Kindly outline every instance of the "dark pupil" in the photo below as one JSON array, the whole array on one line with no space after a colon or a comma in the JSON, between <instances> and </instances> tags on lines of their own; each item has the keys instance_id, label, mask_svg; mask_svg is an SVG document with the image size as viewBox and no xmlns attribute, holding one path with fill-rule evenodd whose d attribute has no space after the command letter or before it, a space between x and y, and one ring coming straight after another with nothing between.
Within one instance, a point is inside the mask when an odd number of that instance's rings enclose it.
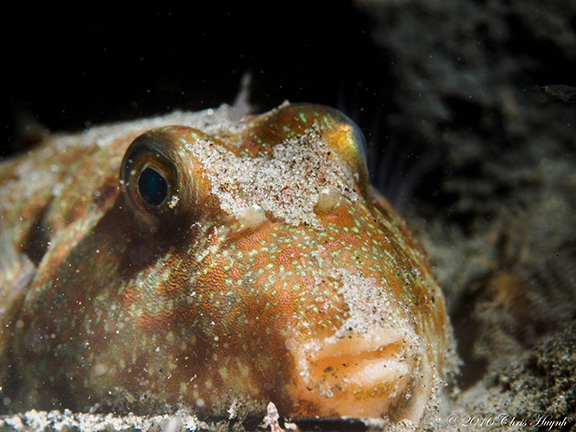
<instances>
[{"instance_id":1,"label":"dark pupil","mask_svg":"<svg viewBox=\"0 0 576 432\"><path fill-rule=\"evenodd\" d=\"M150 205L157 206L161 204L166 198L168 190L168 185L166 179L158 172L151 168L147 168L142 171L138 182L139 192L143 200Z\"/></svg>"}]
</instances>

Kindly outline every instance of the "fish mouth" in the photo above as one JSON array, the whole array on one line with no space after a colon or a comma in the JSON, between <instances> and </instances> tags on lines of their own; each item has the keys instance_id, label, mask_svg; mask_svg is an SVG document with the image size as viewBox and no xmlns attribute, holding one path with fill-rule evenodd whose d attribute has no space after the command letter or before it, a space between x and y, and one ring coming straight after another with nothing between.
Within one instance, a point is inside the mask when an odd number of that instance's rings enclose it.
<instances>
[{"instance_id":1,"label":"fish mouth","mask_svg":"<svg viewBox=\"0 0 576 432\"><path fill-rule=\"evenodd\" d=\"M408 393L416 361L414 357L408 355L408 339L405 332L397 329L373 328L362 334L353 333L314 340L297 349L293 353L297 361L298 382L296 386L297 398L300 407L314 407L314 415L329 415L363 417L380 417L384 414L391 414L400 401Z\"/></svg>"}]
</instances>

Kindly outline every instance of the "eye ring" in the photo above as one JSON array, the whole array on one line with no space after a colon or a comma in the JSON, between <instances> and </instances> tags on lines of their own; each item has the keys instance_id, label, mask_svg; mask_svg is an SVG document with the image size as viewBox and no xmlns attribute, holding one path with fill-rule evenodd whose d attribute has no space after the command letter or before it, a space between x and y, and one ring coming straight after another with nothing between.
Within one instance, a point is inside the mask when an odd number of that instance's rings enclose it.
<instances>
[{"instance_id":1,"label":"eye ring","mask_svg":"<svg viewBox=\"0 0 576 432\"><path fill-rule=\"evenodd\" d=\"M177 160L172 150L173 145L169 139L161 133L148 132L135 139L126 152L122 164L120 185L123 193L126 210L133 212L137 220L141 221L153 230L157 229L160 224L160 218L177 213L175 209L169 205L172 197L178 193L180 181L177 168Z\"/></svg>"},{"instance_id":2,"label":"eye ring","mask_svg":"<svg viewBox=\"0 0 576 432\"><path fill-rule=\"evenodd\" d=\"M194 128L173 125L152 129L135 138L126 151L120 167L120 186L121 198L120 205L128 217L128 221L134 221L136 228L135 234L156 234L158 239L165 238L174 241L173 232L185 232L193 223L207 213L213 214L214 208L218 208L219 204L212 195L210 182L203 174L203 165L188 148L200 140L214 142L210 136Z\"/></svg>"}]
</instances>

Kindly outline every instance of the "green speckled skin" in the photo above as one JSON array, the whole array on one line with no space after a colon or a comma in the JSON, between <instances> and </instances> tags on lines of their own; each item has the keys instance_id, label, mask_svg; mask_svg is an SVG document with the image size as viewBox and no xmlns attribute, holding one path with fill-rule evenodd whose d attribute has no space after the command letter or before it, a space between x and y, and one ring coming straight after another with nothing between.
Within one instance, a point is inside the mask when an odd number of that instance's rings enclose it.
<instances>
[{"instance_id":1,"label":"green speckled skin","mask_svg":"<svg viewBox=\"0 0 576 432\"><path fill-rule=\"evenodd\" d=\"M288 105L238 123L228 120L223 107L209 118L195 113L175 127L151 121L105 127L77 135L51 136L35 150L0 164L0 215L5 261L1 274L0 351L5 406L9 409L67 407L75 409L129 410L141 413L186 407L202 413L223 413L234 400L263 407L272 400L282 415L346 415L420 419L435 396L445 367L444 354L451 349L450 331L441 294L419 243L412 239L402 219L368 183L358 128L336 110L312 105ZM147 166L157 170L167 180L168 193L161 205L151 205L142 198L138 177ZM390 376L374 369L393 370Z\"/></svg>"}]
</instances>

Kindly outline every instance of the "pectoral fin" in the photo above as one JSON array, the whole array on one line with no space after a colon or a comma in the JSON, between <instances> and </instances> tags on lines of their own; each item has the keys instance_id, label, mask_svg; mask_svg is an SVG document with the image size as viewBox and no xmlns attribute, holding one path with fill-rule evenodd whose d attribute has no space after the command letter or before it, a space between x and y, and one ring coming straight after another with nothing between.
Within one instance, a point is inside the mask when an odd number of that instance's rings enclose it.
<instances>
[{"instance_id":1,"label":"pectoral fin","mask_svg":"<svg viewBox=\"0 0 576 432\"><path fill-rule=\"evenodd\" d=\"M8 232L2 229L2 225L0 223L0 383L2 382L3 372L7 369L3 363L6 361L5 351L8 349L8 343L13 327L16 323L18 311L20 310L28 288L31 284L37 272L36 268L28 258L23 254L17 252L11 239Z\"/></svg>"}]
</instances>

